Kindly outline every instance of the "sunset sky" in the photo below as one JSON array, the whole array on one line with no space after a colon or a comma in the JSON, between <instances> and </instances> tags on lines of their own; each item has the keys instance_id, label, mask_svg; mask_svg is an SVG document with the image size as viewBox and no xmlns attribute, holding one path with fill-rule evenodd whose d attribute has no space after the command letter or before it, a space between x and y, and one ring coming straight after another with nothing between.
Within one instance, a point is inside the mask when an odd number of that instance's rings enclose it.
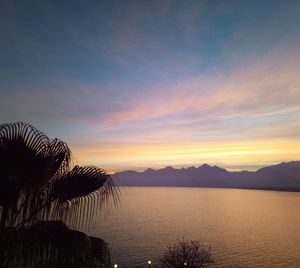
<instances>
[{"instance_id":1,"label":"sunset sky","mask_svg":"<svg viewBox=\"0 0 300 268\"><path fill-rule=\"evenodd\" d=\"M148 167L157 168L169 165L176 167L198 166L204 163L216 164L231 170L247 169L251 170L283 161L300 160L300 1L166 1L21 1L1 0L0 8L0 122L26 121L50 136L60 138L66 141L80 164L91 164L105 168L111 172L127 169L143 170Z\"/></svg>"}]
</instances>

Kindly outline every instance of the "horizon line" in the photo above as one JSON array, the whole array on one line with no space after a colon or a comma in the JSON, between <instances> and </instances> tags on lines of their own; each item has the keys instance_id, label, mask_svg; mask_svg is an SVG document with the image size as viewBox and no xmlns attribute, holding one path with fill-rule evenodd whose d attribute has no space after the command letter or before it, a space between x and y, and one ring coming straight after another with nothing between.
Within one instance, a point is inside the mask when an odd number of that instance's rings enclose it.
<instances>
[{"instance_id":1,"label":"horizon line","mask_svg":"<svg viewBox=\"0 0 300 268\"><path fill-rule=\"evenodd\" d=\"M249 172L255 172L263 168L268 167L274 166L282 164L292 163L296 162L300 163L300 160L290 160L292 161L287 161L275 162L271 164L267 165L262 165L258 168L254 170L248 170L244 169L234 170L228 169L228 167L224 167L221 165L214 164L210 163L204 163L199 166L191 165L193 166L185 166L179 167L181 166L176 167L169 165L162 167L158 168L154 168L150 167L140 170L132 169L127 169L118 171L114 171L111 175L118 173L132 171L130 172L135 172L142 173L149 169L156 171L163 170L161 169L171 168L176 170L192 168L199 168L203 166L216 167L224 169L229 172L240 172L244 171Z\"/></svg>"}]
</instances>

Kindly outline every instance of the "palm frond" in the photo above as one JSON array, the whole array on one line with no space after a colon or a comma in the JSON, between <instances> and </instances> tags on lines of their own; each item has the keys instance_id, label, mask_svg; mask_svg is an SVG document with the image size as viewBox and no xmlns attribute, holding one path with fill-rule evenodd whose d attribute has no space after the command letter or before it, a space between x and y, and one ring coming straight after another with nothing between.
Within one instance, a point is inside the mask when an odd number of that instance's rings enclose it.
<instances>
[{"instance_id":1,"label":"palm frond","mask_svg":"<svg viewBox=\"0 0 300 268\"><path fill-rule=\"evenodd\" d=\"M48 184L51 179L64 173L68 170L70 159L70 151L65 143L57 139L51 140L44 134L30 125L20 122L16 123L11 123L0 125L0 206L3 206L1 217L1 226L8 224L12 225L16 219L17 223L25 219L32 213L36 214L40 207L44 207L46 203L49 203L49 190Z\"/></svg>"},{"instance_id":2,"label":"palm frond","mask_svg":"<svg viewBox=\"0 0 300 268\"><path fill-rule=\"evenodd\" d=\"M0 132L0 163L1 167L0 172L0 189L4 192L0 196L0 204L10 204L16 202L16 198L18 197L21 190L35 188L36 184L40 184L44 177L46 157L45 152L47 148L48 139L45 135L26 124L17 123L13 124L9 124L1 125ZM6 196L5 192L14 193L10 196Z\"/></svg>"},{"instance_id":3,"label":"palm frond","mask_svg":"<svg viewBox=\"0 0 300 268\"><path fill-rule=\"evenodd\" d=\"M114 205L118 204L119 197L119 190L110 176L103 170L99 168L91 166L83 167L75 166L72 170L53 183L52 198L58 200L54 212L58 213L53 218L64 220L72 227L80 227L85 222L89 222L92 217L98 214L101 205L106 203L111 197Z\"/></svg>"},{"instance_id":4,"label":"palm frond","mask_svg":"<svg viewBox=\"0 0 300 268\"><path fill-rule=\"evenodd\" d=\"M110 179L109 175L101 169L94 167L83 167L75 166L71 171L66 174L54 183L53 194L55 198L58 198L60 202L64 202L68 200L72 200L72 199L85 196L97 190L101 189L101 187L105 185Z\"/></svg>"},{"instance_id":5,"label":"palm frond","mask_svg":"<svg viewBox=\"0 0 300 268\"><path fill-rule=\"evenodd\" d=\"M31 226L20 228L17 232L14 250L14 255L7 267L90 267L102 267L110 264L110 258L106 251L108 248L106 243L102 240L96 241L96 239L88 237L87 235L81 232L69 229L63 222L57 221L50 221L46 222L40 222Z\"/></svg>"},{"instance_id":6,"label":"palm frond","mask_svg":"<svg viewBox=\"0 0 300 268\"><path fill-rule=\"evenodd\" d=\"M111 265L111 261L110 252L108 245L105 241L99 238L95 237L89 237L91 242L92 255L96 262L97 264L97 261L100 264L106 263L105 264Z\"/></svg>"},{"instance_id":7,"label":"palm frond","mask_svg":"<svg viewBox=\"0 0 300 268\"><path fill-rule=\"evenodd\" d=\"M51 169L52 173L51 179L56 179L64 174L69 171L71 157L71 153L66 143L56 138L52 140L51 141L49 145L49 153L52 157L52 165Z\"/></svg>"},{"instance_id":8,"label":"palm frond","mask_svg":"<svg viewBox=\"0 0 300 268\"><path fill-rule=\"evenodd\" d=\"M39 189L44 185L47 180L47 167L48 157L46 153L47 149L48 139L45 135L29 125L21 123L1 124L0 131L0 203L3 207L2 215L1 216L2 226L8 223L12 225L11 220L14 219L17 212L21 212L19 206L22 204L26 204L26 208L32 208L32 204L28 205L36 194ZM28 212L21 211L24 216Z\"/></svg>"}]
</instances>

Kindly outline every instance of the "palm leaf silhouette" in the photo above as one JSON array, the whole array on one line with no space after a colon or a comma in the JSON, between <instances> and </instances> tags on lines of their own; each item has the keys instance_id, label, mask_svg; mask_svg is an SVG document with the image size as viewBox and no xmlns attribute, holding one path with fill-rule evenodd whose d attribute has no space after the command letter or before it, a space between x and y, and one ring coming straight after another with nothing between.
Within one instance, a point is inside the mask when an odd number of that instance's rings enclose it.
<instances>
[{"instance_id":1,"label":"palm leaf silhouette","mask_svg":"<svg viewBox=\"0 0 300 268\"><path fill-rule=\"evenodd\" d=\"M0 125L0 252L0 267L104 267L111 264L108 246L103 240L88 236L78 231L72 230L67 226L80 227L96 215L102 203L106 203L111 197L115 205L119 201L119 191L109 175L102 169L95 167L82 167L76 166L71 170L71 153L66 143L58 139L50 139L43 133L26 123L19 122Z\"/></svg>"},{"instance_id":2,"label":"palm leaf silhouette","mask_svg":"<svg viewBox=\"0 0 300 268\"><path fill-rule=\"evenodd\" d=\"M85 221L89 221L93 216L97 215L100 205L112 195L115 203L117 203L119 194L118 189L109 175L102 169L91 166L83 167L75 166L72 170L53 183L52 192L52 198L57 200L55 212L58 213L53 218L64 219L71 226L80 228ZM80 216L85 212L85 218Z\"/></svg>"}]
</instances>

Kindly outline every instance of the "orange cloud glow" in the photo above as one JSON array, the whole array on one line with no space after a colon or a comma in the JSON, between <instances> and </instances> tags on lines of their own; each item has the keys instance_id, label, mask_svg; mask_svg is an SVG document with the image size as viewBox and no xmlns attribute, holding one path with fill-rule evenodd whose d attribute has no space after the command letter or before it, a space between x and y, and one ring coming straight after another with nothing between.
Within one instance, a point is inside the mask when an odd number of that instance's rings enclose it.
<instances>
[{"instance_id":1,"label":"orange cloud glow","mask_svg":"<svg viewBox=\"0 0 300 268\"><path fill-rule=\"evenodd\" d=\"M263 140L259 141L250 141L240 142L226 141L198 143L154 144L113 144L94 144L92 148L87 145L80 147L73 146L72 148L80 163L92 164L102 166L106 168L111 172L126 169L143 169L149 167L163 167L168 165L177 166L189 166L193 165L197 166L203 163L208 163L221 165L227 167L237 164L246 166L250 163L260 163L271 164L283 161L290 161L298 158L300 154L300 140L294 140L280 141L278 140Z\"/></svg>"}]
</instances>

